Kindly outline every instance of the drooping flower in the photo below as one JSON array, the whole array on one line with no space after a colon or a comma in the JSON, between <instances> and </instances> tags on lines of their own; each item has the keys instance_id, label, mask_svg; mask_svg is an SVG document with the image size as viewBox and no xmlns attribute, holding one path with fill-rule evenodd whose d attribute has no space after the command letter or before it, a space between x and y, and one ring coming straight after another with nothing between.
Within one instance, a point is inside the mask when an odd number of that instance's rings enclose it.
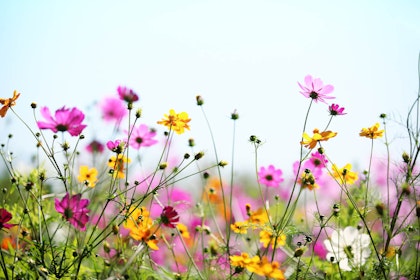
<instances>
[{"instance_id":1,"label":"drooping flower","mask_svg":"<svg viewBox=\"0 0 420 280\"><path fill-rule=\"evenodd\" d=\"M118 86L117 91L121 100L125 101L128 103L132 103L138 101L139 99L138 95L131 89L124 86Z\"/></svg>"},{"instance_id":2,"label":"drooping flower","mask_svg":"<svg viewBox=\"0 0 420 280\"><path fill-rule=\"evenodd\" d=\"M345 108L344 107L340 107L338 104L334 104L334 103L329 106L329 111L331 116L344 115L348 113L344 113Z\"/></svg>"},{"instance_id":3,"label":"drooping flower","mask_svg":"<svg viewBox=\"0 0 420 280\"><path fill-rule=\"evenodd\" d=\"M15 90L14 90L12 98L0 98L0 104L3 105L0 109L0 117L4 118L9 108L16 105L16 100L19 98L20 94Z\"/></svg>"},{"instance_id":4,"label":"drooping flower","mask_svg":"<svg viewBox=\"0 0 420 280\"><path fill-rule=\"evenodd\" d=\"M106 97L101 101L99 105L100 109L102 112L102 118L107 122L114 122L118 124L122 121L122 120L128 113L126 106L122 100L118 98L114 97Z\"/></svg>"},{"instance_id":5,"label":"drooping flower","mask_svg":"<svg viewBox=\"0 0 420 280\"><path fill-rule=\"evenodd\" d=\"M117 156L113 156L109 159L108 164L109 167L112 168L113 172L113 177L121 179L125 177L125 171L126 163L132 162L131 161L131 160L123 155L124 154L117 154Z\"/></svg>"},{"instance_id":6,"label":"drooping flower","mask_svg":"<svg viewBox=\"0 0 420 280\"><path fill-rule=\"evenodd\" d=\"M304 80L305 84L306 85L302 85L302 84L298 82L299 87L302 89L301 94L308 98L310 98L316 102L320 101L321 102L326 103L325 99L333 99L336 97L329 96L330 93L333 92L334 88L332 85L324 85L321 79L319 78L314 79L311 75L307 75Z\"/></svg>"},{"instance_id":7,"label":"drooping flower","mask_svg":"<svg viewBox=\"0 0 420 280\"><path fill-rule=\"evenodd\" d=\"M171 206L165 206L163 209L161 214L160 217L162 224L166 226L174 229L179 221L179 216L177 211Z\"/></svg>"},{"instance_id":8,"label":"drooping flower","mask_svg":"<svg viewBox=\"0 0 420 280\"><path fill-rule=\"evenodd\" d=\"M336 136L337 134L337 132L327 131L319 132L319 130L318 129L314 129L313 132L314 135L311 137L305 132L302 137L303 139L300 143L306 147L310 149L316 148L315 147L319 141L326 141Z\"/></svg>"},{"instance_id":9,"label":"drooping flower","mask_svg":"<svg viewBox=\"0 0 420 280\"><path fill-rule=\"evenodd\" d=\"M0 208L0 230L4 228L6 229L10 229L12 227L16 225L17 224L14 224L6 223L12 219L12 214L5 209L4 208Z\"/></svg>"},{"instance_id":10,"label":"drooping flower","mask_svg":"<svg viewBox=\"0 0 420 280\"><path fill-rule=\"evenodd\" d=\"M260 169L258 173L258 181L268 187L278 187L280 183L284 181L282 177L283 173L281 169L275 169L274 165L269 165L268 167L264 167L264 166L260 167Z\"/></svg>"},{"instance_id":11,"label":"drooping flower","mask_svg":"<svg viewBox=\"0 0 420 280\"><path fill-rule=\"evenodd\" d=\"M47 121L38 121L37 124L40 129L49 129L56 133L59 131L62 132L68 131L71 136L77 136L81 134L86 125L82 123L85 116L82 111L74 107L70 109L70 108L63 107L55 111L55 118L53 118L48 107L41 107L41 114Z\"/></svg>"},{"instance_id":12,"label":"drooping flower","mask_svg":"<svg viewBox=\"0 0 420 280\"><path fill-rule=\"evenodd\" d=\"M138 150L142 147L148 147L153 145L157 143L158 141L154 138L156 135L156 131L152 129L149 129L148 125L142 124L137 127L133 127L130 137L128 142L131 147Z\"/></svg>"},{"instance_id":13,"label":"drooping flower","mask_svg":"<svg viewBox=\"0 0 420 280\"><path fill-rule=\"evenodd\" d=\"M104 150L104 145L100 142L96 140L92 140L86 147L86 150L90 153L102 153Z\"/></svg>"},{"instance_id":14,"label":"drooping flower","mask_svg":"<svg viewBox=\"0 0 420 280\"><path fill-rule=\"evenodd\" d=\"M188 124L191 120L186 112L177 113L172 109L170 109L169 114L169 115L165 114L163 119L161 120L156 123L161 124L176 132L177 134L181 134L185 132L185 129L190 130L189 124Z\"/></svg>"},{"instance_id":15,"label":"drooping flower","mask_svg":"<svg viewBox=\"0 0 420 280\"><path fill-rule=\"evenodd\" d=\"M369 235L360 233L355 227L349 226L345 228L333 231L329 239L324 240L324 244L328 252L326 257L328 261L339 264L340 268L345 271L350 271L354 269L359 269L366 261L372 252L369 247L370 243Z\"/></svg>"},{"instance_id":16,"label":"drooping flower","mask_svg":"<svg viewBox=\"0 0 420 280\"><path fill-rule=\"evenodd\" d=\"M77 194L72 196L67 192L61 201L56 198L55 201L55 210L59 213L76 228L85 231L86 229L86 223L88 222L89 218L88 214L90 210L87 207L89 203L89 199L82 199L81 194Z\"/></svg>"},{"instance_id":17,"label":"drooping flower","mask_svg":"<svg viewBox=\"0 0 420 280\"><path fill-rule=\"evenodd\" d=\"M383 136L384 130L379 130L380 123L377 123L376 124L368 128L362 128L361 132L358 134L362 137L373 139L379 138Z\"/></svg>"},{"instance_id":18,"label":"drooping flower","mask_svg":"<svg viewBox=\"0 0 420 280\"><path fill-rule=\"evenodd\" d=\"M90 170L88 166L80 166L79 170L79 174L77 178L79 182L83 183L84 184L89 187L93 187L96 185L98 172L96 168L90 168Z\"/></svg>"},{"instance_id":19,"label":"drooping flower","mask_svg":"<svg viewBox=\"0 0 420 280\"><path fill-rule=\"evenodd\" d=\"M334 178L338 179L341 184L351 185L355 183L356 182L358 178L358 174L355 172L351 171L352 165L348 163L342 169L338 168L336 164L333 164L332 169Z\"/></svg>"}]
</instances>

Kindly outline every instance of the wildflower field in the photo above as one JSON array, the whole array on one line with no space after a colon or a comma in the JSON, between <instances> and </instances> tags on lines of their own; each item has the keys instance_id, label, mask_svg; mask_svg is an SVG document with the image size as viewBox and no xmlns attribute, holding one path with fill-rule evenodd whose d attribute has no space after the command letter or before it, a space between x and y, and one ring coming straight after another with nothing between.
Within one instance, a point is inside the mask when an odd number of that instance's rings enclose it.
<instances>
[{"instance_id":1,"label":"wildflower field","mask_svg":"<svg viewBox=\"0 0 420 280\"><path fill-rule=\"evenodd\" d=\"M420 95L414 96L404 124L406 131L404 153L395 158L391 156L387 115L381 113L377 119L366 120L366 124L354 138L362 137L371 148L370 161L361 165L366 169L356 170L350 162L342 166L335 163L336 154L329 154L328 144L334 141L353 141L336 137L341 132L329 130L330 124L337 118L351 118L352 112L347 112L343 104L333 103L335 97L334 86L308 74L296 86L296 94L302 96L302 111L296 112L301 118L302 135L296 135L297 142L283 144L300 147L300 152L290 166L260 165L258 161L259 148L264 144L258 135L249 135L249 146L255 153L254 172L247 177L236 178L234 163L228 161L229 155L219 155L216 143L206 151L197 150L193 137L183 144L179 136L194 130L189 114L177 108L162 108L162 118L150 123L142 123L141 97L134 88L118 86L113 97L105 97L95 108L106 128L90 136L85 129L89 125L84 112L76 107L49 108L44 99L30 104L21 104L19 90L9 94L2 93L0 117L11 116L26 126L29 145L33 145L35 157L28 163L29 169L20 170L14 160L13 131L2 131L1 137L0 266L0 279L420 279L420 199L418 158L420 151ZM306 126L314 106L325 106L325 122L315 127ZM207 118L205 97L193 96L191 102L197 103L212 138L212 122ZM20 106L33 110L33 119L23 119L13 109ZM384 160L373 160L377 145L386 145L388 153ZM233 148L235 141L235 124L241 119L237 110L231 113ZM293 168L294 176L285 176L284 169ZM220 170L227 170L230 175L226 176Z\"/></svg>"}]
</instances>

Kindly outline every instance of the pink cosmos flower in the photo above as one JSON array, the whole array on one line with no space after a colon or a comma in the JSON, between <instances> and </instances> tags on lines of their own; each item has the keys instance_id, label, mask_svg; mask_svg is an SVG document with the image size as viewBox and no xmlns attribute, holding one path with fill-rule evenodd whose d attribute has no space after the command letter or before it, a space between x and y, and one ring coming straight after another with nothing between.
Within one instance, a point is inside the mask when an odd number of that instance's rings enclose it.
<instances>
[{"instance_id":1,"label":"pink cosmos flower","mask_svg":"<svg viewBox=\"0 0 420 280\"><path fill-rule=\"evenodd\" d=\"M258 181L268 187L278 187L280 183L284 181L285 180L281 177L283 173L281 169L276 169L273 165L269 165L266 169L266 167L261 167L258 173Z\"/></svg>"},{"instance_id":2,"label":"pink cosmos flower","mask_svg":"<svg viewBox=\"0 0 420 280\"><path fill-rule=\"evenodd\" d=\"M119 86L117 89L120 99L125 101L128 103L132 103L139 100L139 98L137 94L131 89L124 86Z\"/></svg>"},{"instance_id":3,"label":"pink cosmos flower","mask_svg":"<svg viewBox=\"0 0 420 280\"><path fill-rule=\"evenodd\" d=\"M128 142L129 145L133 148L138 150L141 147L148 147L153 145L157 143L158 142L156 139L152 139L156 136L156 131L153 129L149 129L148 125L142 124L137 127L133 127L130 138Z\"/></svg>"},{"instance_id":4,"label":"pink cosmos flower","mask_svg":"<svg viewBox=\"0 0 420 280\"><path fill-rule=\"evenodd\" d=\"M341 115L345 115L347 113L344 113L345 108L344 107L340 107L338 104L334 104L334 103L329 106L329 111L331 116Z\"/></svg>"},{"instance_id":5,"label":"pink cosmos flower","mask_svg":"<svg viewBox=\"0 0 420 280\"><path fill-rule=\"evenodd\" d=\"M107 147L110 151L115 152L119 154L124 150L125 146L126 143L124 141L117 139L119 140L112 141L108 141L106 144Z\"/></svg>"},{"instance_id":6,"label":"pink cosmos flower","mask_svg":"<svg viewBox=\"0 0 420 280\"><path fill-rule=\"evenodd\" d=\"M55 201L55 208L58 213L61 213L64 218L68 221L76 228L82 231L86 231L86 224L89 219L88 212L90 211L87 207L89 203L89 199L81 199L81 194L77 194L70 197L69 193L67 193L61 201L56 198Z\"/></svg>"},{"instance_id":7,"label":"pink cosmos flower","mask_svg":"<svg viewBox=\"0 0 420 280\"><path fill-rule=\"evenodd\" d=\"M104 145L100 142L96 140L92 140L86 147L86 150L90 153L102 153L104 150Z\"/></svg>"},{"instance_id":8,"label":"pink cosmos flower","mask_svg":"<svg viewBox=\"0 0 420 280\"><path fill-rule=\"evenodd\" d=\"M310 158L304 162L303 167L302 165L302 170L308 169L311 170L312 174L317 178L321 176L323 168L325 168L328 161L325 156L326 155L321 154L317 151L314 153L312 153Z\"/></svg>"},{"instance_id":9,"label":"pink cosmos flower","mask_svg":"<svg viewBox=\"0 0 420 280\"><path fill-rule=\"evenodd\" d=\"M14 226L16 226L16 224L12 224L6 223L12 219L12 214L5 209L4 208L0 208L0 230L4 228L9 229Z\"/></svg>"},{"instance_id":10,"label":"pink cosmos flower","mask_svg":"<svg viewBox=\"0 0 420 280\"><path fill-rule=\"evenodd\" d=\"M104 99L103 99L99 106L102 112L102 118L107 122L113 122L120 123L125 116L127 115L128 111L126 106L123 101L118 98L112 97L108 97Z\"/></svg>"},{"instance_id":11,"label":"pink cosmos flower","mask_svg":"<svg viewBox=\"0 0 420 280\"><path fill-rule=\"evenodd\" d=\"M304 80L305 84L306 85L302 85L302 84L298 82L298 84L302 90L300 93L306 97L312 99L316 102L320 101L321 102L326 103L325 99L333 99L336 97L328 96L334 89L335 88L331 85L324 85L321 79L319 78L314 79L311 75L307 75Z\"/></svg>"},{"instance_id":12,"label":"pink cosmos flower","mask_svg":"<svg viewBox=\"0 0 420 280\"><path fill-rule=\"evenodd\" d=\"M85 116L80 110L74 107L70 109L63 107L55 111L55 120L51 114L49 108L45 107L41 107L41 114L46 120L45 122L41 121L37 122L39 129L51 129L55 134L59 131L63 132L68 131L72 136L76 136L80 135L83 130L87 125L82 124Z\"/></svg>"}]
</instances>

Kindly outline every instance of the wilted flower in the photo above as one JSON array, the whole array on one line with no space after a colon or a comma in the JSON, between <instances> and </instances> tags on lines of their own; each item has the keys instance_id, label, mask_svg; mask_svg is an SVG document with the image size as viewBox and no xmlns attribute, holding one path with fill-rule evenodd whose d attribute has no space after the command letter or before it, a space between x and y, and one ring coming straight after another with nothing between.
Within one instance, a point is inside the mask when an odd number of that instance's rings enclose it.
<instances>
[{"instance_id":1,"label":"wilted flower","mask_svg":"<svg viewBox=\"0 0 420 280\"><path fill-rule=\"evenodd\" d=\"M359 134L360 136L368 138L373 139L379 138L383 136L384 130L379 130L380 123L377 123L371 127L367 128L362 128L361 132Z\"/></svg>"},{"instance_id":2,"label":"wilted flower","mask_svg":"<svg viewBox=\"0 0 420 280\"><path fill-rule=\"evenodd\" d=\"M62 132L68 131L72 136L77 136L81 134L86 125L82 124L85 116L82 111L74 107L70 109L65 107L63 107L55 111L55 120L52 116L48 107L41 107L41 114L46 120L45 122L41 121L37 122L39 129L49 129L56 133L59 131Z\"/></svg>"},{"instance_id":3,"label":"wilted flower","mask_svg":"<svg viewBox=\"0 0 420 280\"><path fill-rule=\"evenodd\" d=\"M162 224L166 226L171 228L175 228L177 223L179 222L179 216L176 210L171 206L165 206L162 211L161 215L160 216Z\"/></svg>"},{"instance_id":4,"label":"wilted flower","mask_svg":"<svg viewBox=\"0 0 420 280\"><path fill-rule=\"evenodd\" d=\"M324 240L324 244L328 251L326 258L330 261L334 263L338 263L341 269L345 271L350 271L354 269L359 269L361 265L363 265L371 254L371 251L369 247L370 243L369 235L365 234L361 234L355 227L349 226L345 228L334 231L333 231L329 239Z\"/></svg>"},{"instance_id":5,"label":"wilted flower","mask_svg":"<svg viewBox=\"0 0 420 280\"><path fill-rule=\"evenodd\" d=\"M284 181L282 177L283 173L281 169L277 169L273 166L275 165L270 165L266 168L267 167L260 167L260 169L258 173L258 181L268 187L278 187L280 183Z\"/></svg>"},{"instance_id":6,"label":"wilted flower","mask_svg":"<svg viewBox=\"0 0 420 280\"><path fill-rule=\"evenodd\" d=\"M305 84L306 85L303 85L298 82L298 84L302 90L300 93L305 96L305 97L310 98L316 102L319 101L325 103L327 102L323 99L334 99L335 97L328 96L334 89L335 88L331 85L324 85L321 79L319 78L314 79L311 75L307 75L304 80Z\"/></svg>"},{"instance_id":7,"label":"wilted flower","mask_svg":"<svg viewBox=\"0 0 420 280\"><path fill-rule=\"evenodd\" d=\"M189 130L190 128L188 124L191 120L186 112L176 113L172 108L169 112L169 115L165 114L164 116L165 118L160 121L156 123L161 124L176 132L177 134L181 134L184 133L185 129Z\"/></svg>"},{"instance_id":8,"label":"wilted flower","mask_svg":"<svg viewBox=\"0 0 420 280\"><path fill-rule=\"evenodd\" d=\"M89 199L81 199L81 194L77 194L70 197L69 193L67 193L61 201L56 198L55 201L55 208L58 213L61 213L64 218L72 224L76 228L85 231L86 229L86 224L89 219L88 212L90 211L87 207L89 203Z\"/></svg>"},{"instance_id":9,"label":"wilted flower","mask_svg":"<svg viewBox=\"0 0 420 280\"><path fill-rule=\"evenodd\" d=\"M128 143L132 148L136 149L140 149L140 147L148 147L153 145L157 143L158 142L156 139L152 139L156 136L156 131L152 129L149 129L148 125L142 124L137 127L133 127Z\"/></svg>"},{"instance_id":10,"label":"wilted flower","mask_svg":"<svg viewBox=\"0 0 420 280\"><path fill-rule=\"evenodd\" d=\"M6 223L12 219L12 214L5 209L4 208L0 208L0 230L4 228L9 229L14 226L16 225L14 224Z\"/></svg>"},{"instance_id":11,"label":"wilted flower","mask_svg":"<svg viewBox=\"0 0 420 280\"><path fill-rule=\"evenodd\" d=\"M139 100L139 98L137 94L131 89L124 86L118 86L117 91L119 95L120 99L125 101L128 103L132 103Z\"/></svg>"},{"instance_id":12,"label":"wilted flower","mask_svg":"<svg viewBox=\"0 0 420 280\"><path fill-rule=\"evenodd\" d=\"M15 105L16 105L16 100L19 98L20 94L15 90L12 98L0 98L0 104L3 105L0 109L0 117L4 118L9 108Z\"/></svg>"}]
</instances>

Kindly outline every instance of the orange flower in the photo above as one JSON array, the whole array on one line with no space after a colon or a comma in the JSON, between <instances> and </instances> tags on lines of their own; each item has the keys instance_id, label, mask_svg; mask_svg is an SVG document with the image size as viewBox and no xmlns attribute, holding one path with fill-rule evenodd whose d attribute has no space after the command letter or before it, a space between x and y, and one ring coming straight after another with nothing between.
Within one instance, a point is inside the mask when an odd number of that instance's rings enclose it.
<instances>
[{"instance_id":1,"label":"orange flower","mask_svg":"<svg viewBox=\"0 0 420 280\"><path fill-rule=\"evenodd\" d=\"M327 131L319 132L318 128L313 130L314 135L311 137L305 132L302 137L303 139L300 143L306 147L310 149L316 148L315 147L319 141L326 141L331 138L335 137L337 134L337 132Z\"/></svg>"},{"instance_id":2,"label":"orange flower","mask_svg":"<svg viewBox=\"0 0 420 280\"><path fill-rule=\"evenodd\" d=\"M151 229L153 225L153 221L148 210L144 207L134 209L130 208L131 215L127 219L124 226L130 230L130 237L136 240L145 242L149 247L154 250L159 250L157 245L158 241L156 237L152 232Z\"/></svg>"},{"instance_id":3,"label":"orange flower","mask_svg":"<svg viewBox=\"0 0 420 280\"><path fill-rule=\"evenodd\" d=\"M379 130L380 123L377 123L371 127L367 128L362 128L361 132L358 134L362 137L373 139L379 138L383 136L384 130Z\"/></svg>"},{"instance_id":4,"label":"orange flower","mask_svg":"<svg viewBox=\"0 0 420 280\"><path fill-rule=\"evenodd\" d=\"M16 101L20 95L20 93L19 93L15 90L12 98L0 98L0 104L4 105L0 109L0 115L2 118L5 117L6 114L8 109L13 106L16 105Z\"/></svg>"}]
</instances>

